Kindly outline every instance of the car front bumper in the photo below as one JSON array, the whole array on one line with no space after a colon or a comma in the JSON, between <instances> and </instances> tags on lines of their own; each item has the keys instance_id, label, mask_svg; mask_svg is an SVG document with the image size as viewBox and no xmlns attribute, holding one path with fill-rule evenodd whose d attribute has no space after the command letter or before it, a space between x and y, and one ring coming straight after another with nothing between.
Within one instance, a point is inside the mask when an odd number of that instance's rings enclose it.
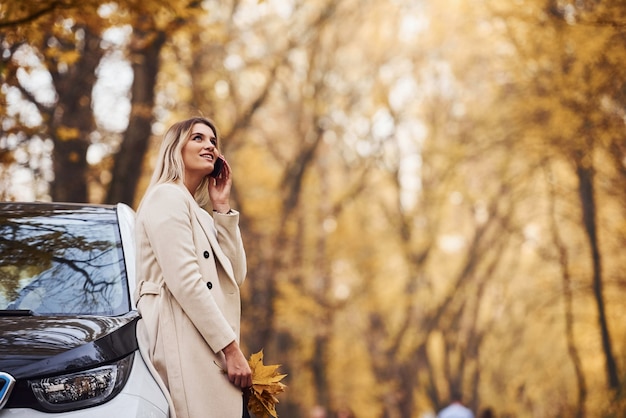
<instances>
[{"instance_id":1,"label":"car front bumper","mask_svg":"<svg viewBox=\"0 0 626 418\"><path fill-rule=\"evenodd\" d=\"M111 400L103 404L85 409L59 413L47 413L28 408L14 408L0 410L0 418L42 418L46 417L65 418L168 418L168 405L165 397L149 371L141 356L137 353L134 357L132 369L129 378L121 392Z\"/></svg>"}]
</instances>

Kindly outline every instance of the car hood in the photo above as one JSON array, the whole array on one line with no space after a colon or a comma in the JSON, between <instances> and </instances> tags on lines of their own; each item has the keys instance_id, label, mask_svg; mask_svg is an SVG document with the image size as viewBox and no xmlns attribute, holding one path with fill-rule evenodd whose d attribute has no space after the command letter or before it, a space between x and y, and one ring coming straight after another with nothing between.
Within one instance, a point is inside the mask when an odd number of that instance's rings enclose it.
<instances>
[{"instance_id":1,"label":"car hood","mask_svg":"<svg viewBox=\"0 0 626 418\"><path fill-rule=\"evenodd\" d=\"M125 315L117 317L95 316L51 317L43 316L0 316L0 371L10 373L15 379L31 378L70 372L88 368L121 358L137 349L135 329L139 315L135 310Z\"/></svg>"}]
</instances>

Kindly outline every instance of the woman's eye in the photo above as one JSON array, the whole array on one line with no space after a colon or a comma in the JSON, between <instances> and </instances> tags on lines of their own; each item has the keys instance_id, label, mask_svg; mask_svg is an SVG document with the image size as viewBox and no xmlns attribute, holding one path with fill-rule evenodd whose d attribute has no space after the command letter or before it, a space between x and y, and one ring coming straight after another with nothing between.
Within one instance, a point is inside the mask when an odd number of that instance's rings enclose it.
<instances>
[{"instance_id":1,"label":"woman's eye","mask_svg":"<svg viewBox=\"0 0 626 418\"><path fill-rule=\"evenodd\" d=\"M215 146L217 146L217 140L215 139L211 139L211 143Z\"/></svg>"},{"instance_id":2,"label":"woman's eye","mask_svg":"<svg viewBox=\"0 0 626 418\"><path fill-rule=\"evenodd\" d=\"M202 141L202 137L200 135L196 135L192 137L192 140L197 141Z\"/></svg>"}]
</instances>

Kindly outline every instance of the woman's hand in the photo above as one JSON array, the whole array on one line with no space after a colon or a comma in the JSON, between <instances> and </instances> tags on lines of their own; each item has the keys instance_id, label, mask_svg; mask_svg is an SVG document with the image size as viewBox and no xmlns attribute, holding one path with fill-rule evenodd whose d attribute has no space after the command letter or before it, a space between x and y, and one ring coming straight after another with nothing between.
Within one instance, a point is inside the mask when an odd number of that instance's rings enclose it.
<instances>
[{"instance_id":1,"label":"woman's hand","mask_svg":"<svg viewBox=\"0 0 626 418\"><path fill-rule=\"evenodd\" d=\"M232 171L230 166L224 158L224 165L219 175L214 178L209 176L208 190L213 209L221 213L227 213L230 209L230 195L232 184Z\"/></svg>"},{"instance_id":2,"label":"woman's hand","mask_svg":"<svg viewBox=\"0 0 626 418\"><path fill-rule=\"evenodd\" d=\"M239 347L235 340L222 350L225 356L227 373L229 381L236 386L243 389L248 388L252 386L252 373L248 362Z\"/></svg>"}]
</instances>

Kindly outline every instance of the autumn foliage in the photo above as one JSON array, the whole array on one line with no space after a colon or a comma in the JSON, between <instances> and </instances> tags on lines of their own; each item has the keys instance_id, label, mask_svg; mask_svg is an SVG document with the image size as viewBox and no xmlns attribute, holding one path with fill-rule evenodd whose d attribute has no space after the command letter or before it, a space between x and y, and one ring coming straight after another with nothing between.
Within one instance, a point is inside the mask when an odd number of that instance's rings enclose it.
<instances>
[{"instance_id":1,"label":"autumn foliage","mask_svg":"<svg viewBox=\"0 0 626 418\"><path fill-rule=\"evenodd\" d=\"M263 365L263 352L262 350L250 356L249 362L252 372L252 386L249 390L248 407L249 411L259 418L268 418L272 417L277 418L276 405L278 402L277 395L281 393L287 388L281 381L287 374L279 374L277 370L281 365Z\"/></svg>"},{"instance_id":2,"label":"autumn foliage","mask_svg":"<svg viewBox=\"0 0 626 418\"><path fill-rule=\"evenodd\" d=\"M33 200L80 199L86 189L91 202L121 201L117 189L140 196L147 185L162 129L177 119L201 113L215 120L234 176L233 206L240 211L250 279L242 286L242 347L263 347L280 358L290 383L278 406L276 396L283 388L276 370L262 366L262 355L252 358L269 377L257 384L250 410L267 416L305 417L315 405L334 412L348 405L359 418L404 417L433 414L459 389L476 415L489 406L500 416L531 418L625 416L626 334L626 257L626 6L625 1L501 0L183 1L8 1L0 2L0 56L0 195L5 201L30 196ZM134 85L112 97L114 90L131 64ZM128 129L119 133L114 123L129 116ZM115 112L126 98L130 110L122 118ZM109 34L128 33L118 43ZM45 15L43 4L58 5ZM82 172L68 163L83 161Z\"/></svg>"}]
</instances>

